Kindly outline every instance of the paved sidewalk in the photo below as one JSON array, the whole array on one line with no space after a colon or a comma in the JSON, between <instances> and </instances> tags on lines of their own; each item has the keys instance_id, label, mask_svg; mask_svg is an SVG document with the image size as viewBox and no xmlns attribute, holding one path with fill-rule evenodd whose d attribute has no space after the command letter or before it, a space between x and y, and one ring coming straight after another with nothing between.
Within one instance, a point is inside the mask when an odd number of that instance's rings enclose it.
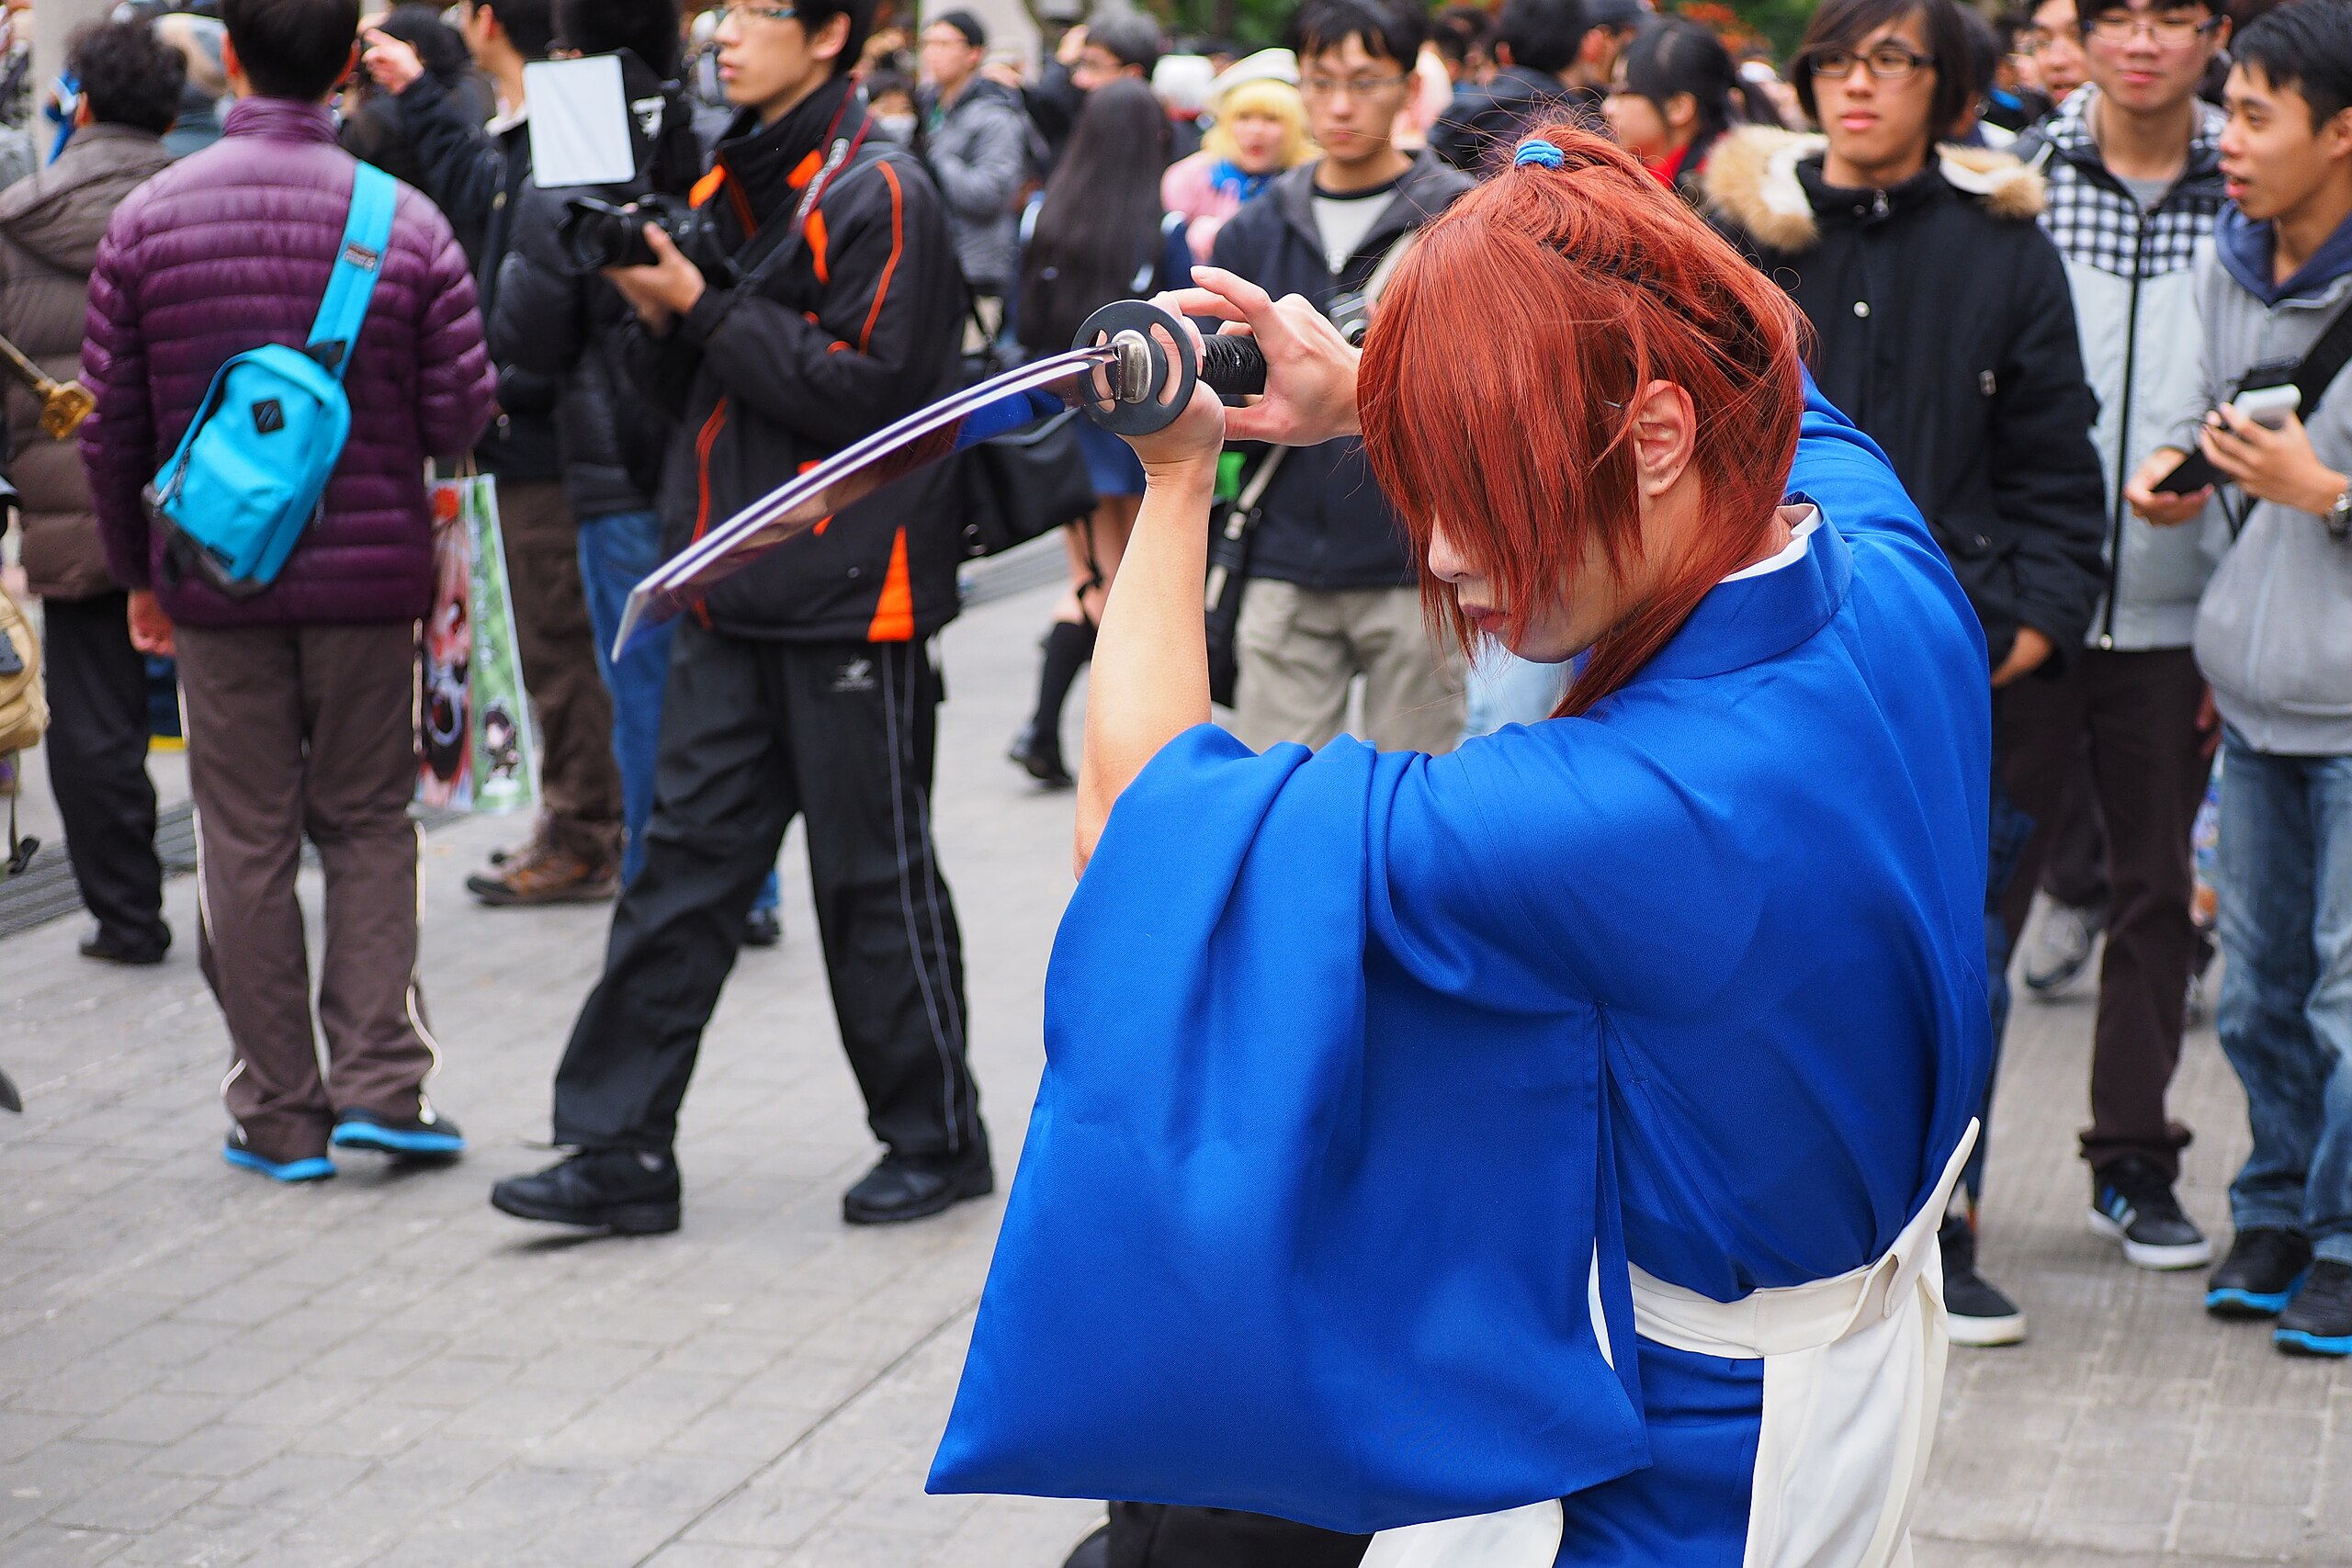
<instances>
[{"instance_id":1,"label":"paved sidewalk","mask_svg":"<svg viewBox=\"0 0 2352 1568\"><path fill-rule=\"evenodd\" d=\"M712 1028L684 1121L687 1226L674 1237L584 1243L504 1219L482 1201L491 1179L543 1162L548 1075L602 953L605 910L481 910L462 896L461 874L521 825L471 819L432 835L424 974L447 1066L436 1097L475 1141L458 1170L398 1178L355 1156L322 1189L273 1190L219 1161L223 1033L193 962L194 881L169 887L180 949L161 971L110 972L74 957L75 920L0 942L0 1056L28 1095L25 1117L0 1119L0 1563L576 1568L1053 1567L1100 1512L1082 1503L924 1498L919 1485L954 1386L1002 1200L880 1233L843 1228L837 1197L875 1156L831 1022L797 838L785 857L786 946L744 956ZM2071 1131L2081 1115L2089 1009L2020 1005L1995 1136L1985 1266L2028 1304L2034 1339L2016 1351L1956 1353L1945 1426L1922 1516L1921 1568L2193 1564L2259 1558L2352 1564L2352 1374L2277 1357L2258 1331L2209 1325L2198 1310L2201 1278L2132 1272L2085 1232ZM1049 590L981 606L948 634L937 825L967 940L977 1065L1002 1178L1010 1178L1036 1077L1043 963L1069 886L1069 797L1036 794L998 753L1025 711ZM2208 1031L2192 1043L2178 1108L2204 1134L2188 1156L2190 1208L2218 1230L2244 1113Z\"/></svg>"}]
</instances>

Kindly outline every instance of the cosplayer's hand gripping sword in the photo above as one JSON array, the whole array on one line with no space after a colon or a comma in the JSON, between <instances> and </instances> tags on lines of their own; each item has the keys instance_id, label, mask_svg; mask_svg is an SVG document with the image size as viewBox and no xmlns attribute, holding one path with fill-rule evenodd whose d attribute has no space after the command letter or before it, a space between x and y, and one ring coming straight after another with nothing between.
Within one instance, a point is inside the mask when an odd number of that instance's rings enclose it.
<instances>
[{"instance_id":1,"label":"cosplayer's hand gripping sword","mask_svg":"<svg viewBox=\"0 0 2352 1568\"><path fill-rule=\"evenodd\" d=\"M1247 335L1208 335L1196 356L1182 323L1156 305L1131 299L1105 306L1082 324L1072 350L1020 367L940 400L859 441L750 504L653 571L631 592L615 640L616 659L638 632L673 617L716 585L796 535L886 485L978 444L1073 409L1121 434L1148 434L1175 423L1200 381L1227 398L1264 391L1267 367L1259 345Z\"/></svg>"}]
</instances>

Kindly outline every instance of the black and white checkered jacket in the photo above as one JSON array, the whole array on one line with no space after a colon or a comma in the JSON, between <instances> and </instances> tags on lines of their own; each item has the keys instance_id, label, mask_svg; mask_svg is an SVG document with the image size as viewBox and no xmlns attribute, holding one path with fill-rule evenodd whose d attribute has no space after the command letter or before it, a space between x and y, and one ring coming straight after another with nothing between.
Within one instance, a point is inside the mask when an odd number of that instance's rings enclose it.
<instances>
[{"instance_id":1,"label":"black and white checkered jacket","mask_svg":"<svg viewBox=\"0 0 2352 1568\"><path fill-rule=\"evenodd\" d=\"M2208 245L2225 197L2218 164L2222 112L2204 105L2181 175L2153 207L2146 209L2106 166L2095 136L2097 88L2086 85L2011 149L2045 178L2046 204L2040 221L2065 259L2087 378L2101 405L2093 434L2109 482L2108 586L2089 633L2092 645L2121 650L2187 647L2194 635L2197 604L2213 563L2199 527L2156 530L2131 513L2120 498L2123 483L2183 419L2202 412L2201 336L2195 283L2199 252Z\"/></svg>"}]
</instances>

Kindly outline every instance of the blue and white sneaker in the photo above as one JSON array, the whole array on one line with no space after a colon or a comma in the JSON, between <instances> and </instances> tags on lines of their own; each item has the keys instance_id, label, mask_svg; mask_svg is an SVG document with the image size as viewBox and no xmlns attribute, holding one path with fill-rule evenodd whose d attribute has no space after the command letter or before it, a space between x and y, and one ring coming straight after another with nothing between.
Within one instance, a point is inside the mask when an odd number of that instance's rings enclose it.
<instances>
[{"instance_id":1,"label":"blue and white sneaker","mask_svg":"<svg viewBox=\"0 0 2352 1568\"><path fill-rule=\"evenodd\" d=\"M2352 1265L2324 1258L2314 1263L2280 1317L2273 1338L2280 1351L2296 1355L2337 1357L2352 1356Z\"/></svg>"},{"instance_id":2,"label":"blue and white sneaker","mask_svg":"<svg viewBox=\"0 0 2352 1568\"><path fill-rule=\"evenodd\" d=\"M466 1142L457 1123L423 1104L416 1118L401 1122L366 1111L351 1110L341 1112L331 1140L337 1147L372 1150L413 1162L448 1163L465 1153Z\"/></svg>"},{"instance_id":3,"label":"blue and white sneaker","mask_svg":"<svg viewBox=\"0 0 2352 1568\"><path fill-rule=\"evenodd\" d=\"M232 1166L265 1176L275 1181L290 1184L308 1183L334 1178L337 1169L326 1156L304 1157L288 1161L273 1161L238 1144L233 1137L223 1145L223 1158Z\"/></svg>"},{"instance_id":4,"label":"blue and white sneaker","mask_svg":"<svg viewBox=\"0 0 2352 1568\"><path fill-rule=\"evenodd\" d=\"M2211 1243L2180 1207L2171 1184L2160 1170L2136 1156L2126 1156L2092 1174L2093 1196L2087 1217L2091 1232L2119 1242L2127 1261L2140 1268L2160 1270L2203 1267L2212 1259Z\"/></svg>"},{"instance_id":5,"label":"blue and white sneaker","mask_svg":"<svg viewBox=\"0 0 2352 1568\"><path fill-rule=\"evenodd\" d=\"M2312 1247L2305 1238L2292 1231L2275 1227L2239 1230L2225 1259L2210 1278L2205 1304L2210 1314L2229 1318L2276 1318L2286 1309L2312 1266Z\"/></svg>"}]
</instances>

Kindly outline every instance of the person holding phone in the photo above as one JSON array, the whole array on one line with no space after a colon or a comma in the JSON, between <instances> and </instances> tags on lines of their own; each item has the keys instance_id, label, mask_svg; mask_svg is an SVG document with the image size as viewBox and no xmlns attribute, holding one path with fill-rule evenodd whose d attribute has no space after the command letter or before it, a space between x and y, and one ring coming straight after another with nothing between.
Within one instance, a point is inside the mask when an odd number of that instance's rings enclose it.
<instances>
[{"instance_id":1,"label":"person holding phone","mask_svg":"<svg viewBox=\"0 0 2352 1568\"><path fill-rule=\"evenodd\" d=\"M2276 1344L2289 1353L2352 1356L2352 394L2340 377L2284 410L2259 389L2282 383L2352 305L2352 3L2300 0L2257 18L2233 44L2220 155L2229 197L2199 281L2206 413L2143 463L2125 493L2150 523L2178 526L2219 509L2232 539L2199 606L2194 650L2222 721L2220 942L2227 961L2217 1014L2219 1038L2247 1095L2253 1149L2231 1190L2234 1244L2210 1280L2206 1307L2219 1315L2275 1321ZM2194 446L2223 482L2175 494L2160 488Z\"/></svg>"}]
</instances>

